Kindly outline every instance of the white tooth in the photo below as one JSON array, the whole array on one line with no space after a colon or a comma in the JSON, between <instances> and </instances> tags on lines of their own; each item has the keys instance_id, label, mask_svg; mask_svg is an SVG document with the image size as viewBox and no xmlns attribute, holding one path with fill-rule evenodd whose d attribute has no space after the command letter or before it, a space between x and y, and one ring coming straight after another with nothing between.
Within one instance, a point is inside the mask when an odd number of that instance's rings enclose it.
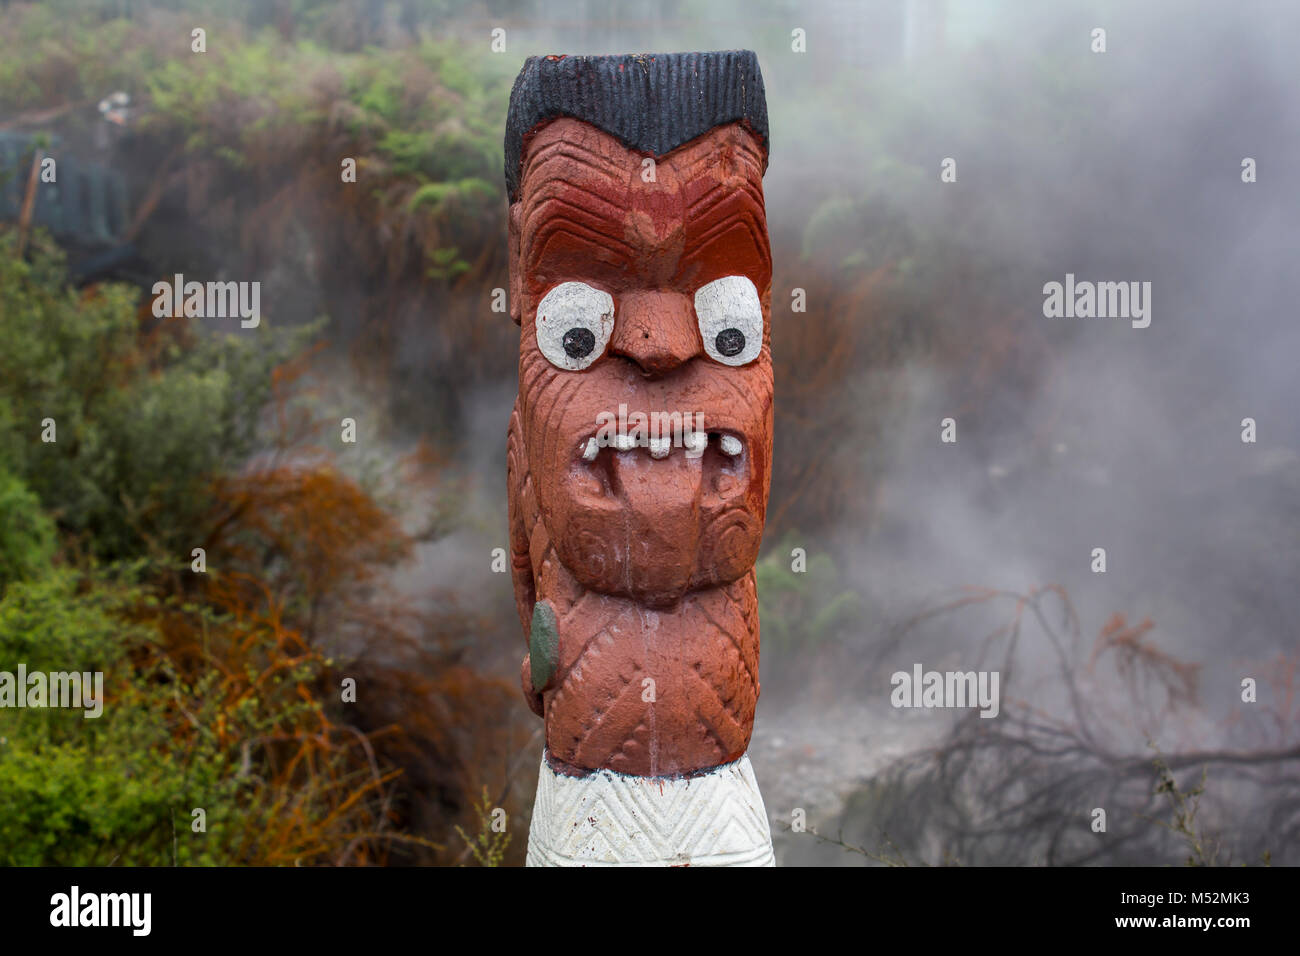
<instances>
[{"instance_id":1,"label":"white tooth","mask_svg":"<svg viewBox=\"0 0 1300 956\"><path fill-rule=\"evenodd\" d=\"M694 457L702 454L707 444L707 433L703 432L689 431L684 437L683 444L688 454Z\"/></svg>"},{"instance_id":2,"label":"white tooth","mask_svg":"<svg viewBox=\"0 0 1300 956\"><path fill-rule=\"evenodd\" d=\"M739 455L742 449L741 441L734 436L725 434L720 436L720 448L723 453L729 456L734 456Z\"/></svg>"},{"instance_id":3,"label":"white tooth","mask_svg":"<svg viewBox=\"0 0 1300 956\"><path fill-rule=\"evenodd\" d=\"M652 438L649 442L649 449L651 457L657 459L661 459L667 457L670 452L671 444L670 438L663 437L661 438Z\"/></svg>"},{"instance_id":4,"label":"white tooth","mask_svg":"<svg viewBox=\"0 0 1300 956\"><path fill-rule=\"evenodd\" d=\"M633 435L619 434L614 437L614 446L617 451L629 451L633 449L637 446L637 440Z\"/></svg>"},{"instance_id":5,"label":"white tooth","mask_svg":"<svg viewBox=\"0 0 1300 956\"><path fill-rule=\"evenodd\" d=\"M590 437L587 442L581 458L588 462L594 461L598 453L599 445L595 437Z\"/></svg>"}]
</instances>

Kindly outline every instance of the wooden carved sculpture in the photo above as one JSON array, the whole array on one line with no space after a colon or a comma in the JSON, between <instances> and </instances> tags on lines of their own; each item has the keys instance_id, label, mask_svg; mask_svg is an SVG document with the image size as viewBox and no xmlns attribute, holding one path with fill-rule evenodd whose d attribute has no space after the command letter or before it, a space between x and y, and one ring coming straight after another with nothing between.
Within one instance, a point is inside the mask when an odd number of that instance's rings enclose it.
<instances>
[{"instance_id":1,"label":"wooden carved sculpture","mask_svg":"<svg viewBox=\"0 0 1300 956\"><path fill-rule=\"evenodd\" d=\"M524 696L545 722L545 750L529 841L528 864L772 864L769 823L746 755L759 694L759 626L754 574L769 490L773 411L769 316L772 267L762 187L769 146L764 88L753 52L689 54L529 58L513 87L506 134L511 312L521 329L518 394L508 431L509 516L514 590L529 650L521 669Z\"/></svg>"}]
</instances>

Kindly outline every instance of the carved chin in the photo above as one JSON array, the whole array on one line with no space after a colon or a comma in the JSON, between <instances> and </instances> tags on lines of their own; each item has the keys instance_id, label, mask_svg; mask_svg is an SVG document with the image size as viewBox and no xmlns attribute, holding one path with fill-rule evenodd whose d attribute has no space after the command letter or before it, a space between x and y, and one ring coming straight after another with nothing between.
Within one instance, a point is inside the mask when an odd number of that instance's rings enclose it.
<instances>
[{"instance_id":1,"label":"carved chin","mask_svg":"<svg viewBox=\"0 0 1300 956\"><path fill-rule=\"evenodd\" d=\"M706 447L692 455L679 446L669 450L602 448L588 459L577 457L556 483L552 500L539 502L548 531L564 564L581 584L595 591L630 597L653 607L673 606L690 590L735 582L753 567L761 544L763 496L752 477L755 472L746 440L730 433L711 433Z\"/></svg>"}]
</instances>

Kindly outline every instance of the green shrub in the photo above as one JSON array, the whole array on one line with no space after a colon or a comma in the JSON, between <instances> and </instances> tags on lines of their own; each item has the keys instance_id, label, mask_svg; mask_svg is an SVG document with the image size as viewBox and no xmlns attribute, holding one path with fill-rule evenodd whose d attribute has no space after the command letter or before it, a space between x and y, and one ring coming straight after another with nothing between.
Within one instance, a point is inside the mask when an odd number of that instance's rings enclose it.
<instances>
[{"instance_id":1,"label":"green shrub","mask_svg":"<svg viewBox=\"0 0 1300 956\"><path fill-rule=\"evenodd\" d=\"M39 500L21 480L0 467L0 595L10 581L26 579L43 570L49 563L54 552L55 539L53 523L41 509Z\"/></svg>"},{"instance_id":2,"label":"green shrub","mask_svg":"<svg viewBox=\"0 0 1300 956\"><path fill-rule=\"evenodd\" d=\"M66 532L89 536L93 554L108 561L130 557L151 548L156 555L185 556L202 539L209 478L242 462L255 446L260 411L270 396L272 370L317 330L317 326L277 338L264 322L253 334L216 336L194 327L191 320L176 320L172 342L154 355L141 348L137 306L140 290L124 285L102 285L85 294L66 286L62 253L38 236L26 262L14 255L14 233L0 229L0 339L7 344L0 354L0 461L26 485ZM42 440L52 419L54 441Z\"/></svg>"},{"instance_id":3,"label":"green shrub","mask_svg":"<svg viewBox=\"0 0 1300 956\"><path fill-rule=\"evenodd\" d=\"M798 536L790 533L777 543L755 566L760 610L762 653L765 661L813 651L839 636L844 627L862 618L866 609L862 598L856 590L845 586L840 570L830 556L820 552L805 558L805 570L796 572L792 567L792 551L797 546Z\"/></svg>"}]
</instances>

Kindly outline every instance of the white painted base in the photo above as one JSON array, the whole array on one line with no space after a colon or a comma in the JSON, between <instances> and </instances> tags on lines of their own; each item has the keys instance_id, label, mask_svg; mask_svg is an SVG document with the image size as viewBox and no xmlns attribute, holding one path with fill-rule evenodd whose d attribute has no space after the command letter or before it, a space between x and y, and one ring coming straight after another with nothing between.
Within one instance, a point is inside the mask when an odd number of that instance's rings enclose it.
<instances>
[{"instance_id":1,"label":"white painted base","mask_svg":"<svg viewBox=\"0 0 1300 956\"><path fill-rule=\"evenodd\" d=\"M530 831L527 866L597 866L620 865L665 866L775 866L768 817L747 755L737 761L690 779L630 776L601 770L581 778L555 773L543 757Z\"/></svg>"}]
</instances>

